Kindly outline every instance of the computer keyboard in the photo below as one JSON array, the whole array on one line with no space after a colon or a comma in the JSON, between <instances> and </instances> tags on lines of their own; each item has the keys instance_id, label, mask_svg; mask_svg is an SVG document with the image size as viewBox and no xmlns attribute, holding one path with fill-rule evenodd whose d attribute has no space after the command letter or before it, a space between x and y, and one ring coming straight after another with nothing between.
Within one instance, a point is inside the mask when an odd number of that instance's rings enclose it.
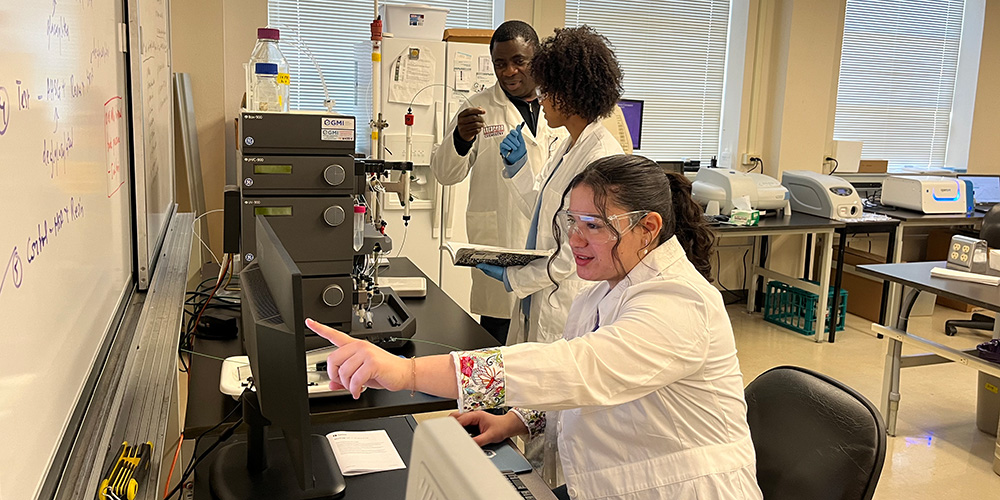
<instances>
[{"instance_id":1,"label":"computer keyboard","mask_svg":"<svg viewBox=\"0 0 1000 500\"><path fill-rule=\"evenodd\" d=\"M512 484L524 500L535 500L535 498L524 483L520 479L517 474L512 471L502 471L503 474L508 481Z\"/></svg>"}]
</instances>

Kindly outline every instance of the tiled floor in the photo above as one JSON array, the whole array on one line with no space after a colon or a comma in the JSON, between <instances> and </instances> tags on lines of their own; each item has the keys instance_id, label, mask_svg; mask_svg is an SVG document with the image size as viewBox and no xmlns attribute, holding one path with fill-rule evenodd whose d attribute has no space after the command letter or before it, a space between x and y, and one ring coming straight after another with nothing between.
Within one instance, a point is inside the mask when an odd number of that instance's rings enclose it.
<instances>
[{"instance_id":1,"label":"tiled floor","mask_svg":"<svg viewBox=\"0 0 1000 500\"><path fill-rule=\"evenodd\" d=\"M1000 497L1000 477L991 472L995 438L976 429L976 400L977 372L969 368L951 363L940 365L904 368L901 375L901 395L896 437L889 437L886 463L874 499L940 500L956 498L983 499ZM840 380L863 394L878 406L887 342L868 335L869 321L849 314L846 330L838 335L836 344L817 344L805 337L762 321L760 314L748 315L742 306L729 306L738 346L740 362L746 383L773 366L789 364L810 368ZM987 333L962 330L953 338L942 334L945 319L967 318L969 314L937 306L933 317L914 318L910 322L909 332L957 348L970 348L990 337ZM904 345L903 355L922 352Z\"/></svg>"}]
</instances>

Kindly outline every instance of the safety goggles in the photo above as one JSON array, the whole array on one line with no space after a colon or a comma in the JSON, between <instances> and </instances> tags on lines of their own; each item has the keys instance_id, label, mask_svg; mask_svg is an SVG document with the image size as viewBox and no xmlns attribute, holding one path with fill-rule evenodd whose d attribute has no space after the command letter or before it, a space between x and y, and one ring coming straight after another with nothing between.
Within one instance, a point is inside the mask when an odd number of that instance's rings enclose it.
<instances>
[{"instance_id":1,"label":"safety goggles","mask_svg":"<svg viewBox=\"0 0 1000 500\"><path fill-rule=\"evenodd\" d=\"M567 233L567 237L571 237L575 232L592 243L601 244L616 240L619 234L626 233L635 227L651 211L645 210L640 210L604 217L599 215L576 212L568 210L562 210L556 213L556 220ZM618 223L623 220L628 222L627 227L622 228L623 223Z\"/></svg>"}]
</instances>

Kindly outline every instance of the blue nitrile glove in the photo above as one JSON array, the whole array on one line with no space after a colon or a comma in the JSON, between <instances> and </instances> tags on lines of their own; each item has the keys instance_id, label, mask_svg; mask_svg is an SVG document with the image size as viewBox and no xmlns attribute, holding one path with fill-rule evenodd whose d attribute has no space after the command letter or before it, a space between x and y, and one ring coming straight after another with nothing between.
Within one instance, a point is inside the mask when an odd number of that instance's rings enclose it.
<instances>
[{"instance_id":1,"label":"blue nitrile glove","mask_svg":"<svg viewBox=\"0 0 1000 500\"><path fill-rule=\"evenodd\" d=\"M521 133L524 123L522 122L517 128L513 130L504 138L499 147L500 154L506 165L513 165L526 155L526 144Z\"/></svg>"},{"instance_id":2,"label":"blue nitrile glove","mask_svg":"<svg viewBox=\"0 0 1000 500\"><path fill-rule=\"evenodd\" d=\"M486 275L499 281L503 281L506 269L503 267L495 265L482 263L476 265L476 268L484 272Z\"/></svg>"}]
</instances>

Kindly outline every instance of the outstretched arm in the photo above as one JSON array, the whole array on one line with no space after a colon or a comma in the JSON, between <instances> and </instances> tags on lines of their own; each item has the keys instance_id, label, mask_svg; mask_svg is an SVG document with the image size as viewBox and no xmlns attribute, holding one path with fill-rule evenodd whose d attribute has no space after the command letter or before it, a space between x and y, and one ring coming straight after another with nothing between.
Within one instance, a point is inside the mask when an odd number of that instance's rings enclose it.
<instances>
[{"instance_id":1,"label":"outstretched arm","mask_svg":"<svg viewBox=\"0 0 1000 500\"><path fill-rule=\"evenodd\" d=\"M329 355L327 370L331 380L330 390L349 389L356 400L364 386L395 391L414 390L442 397L458 399L458 384L455 367L451 355L440 355L406 359L391 354L372 344L311 320L307 319L306 326L335 345L339 348ZM513 411L500 417L480 411L451 414L462 424L479 426L481 433L473 439L479 446L502 441L509 437L530 432L521 415ZM528 411L537 418L532 421L544 426L544 418Z\"/></svg>"}]
</instances>

